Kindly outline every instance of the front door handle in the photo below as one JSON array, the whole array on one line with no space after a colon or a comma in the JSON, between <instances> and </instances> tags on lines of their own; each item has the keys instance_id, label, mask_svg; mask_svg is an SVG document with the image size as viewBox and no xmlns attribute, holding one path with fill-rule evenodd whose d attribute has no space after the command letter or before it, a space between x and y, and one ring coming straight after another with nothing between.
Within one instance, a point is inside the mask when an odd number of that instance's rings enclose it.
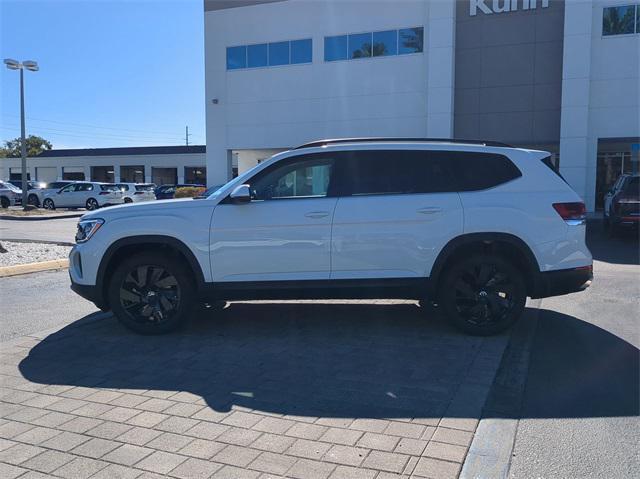
<instances>
[{"instance_id":1,"label":"front door handle","mask_svg":"<svg viewBox=\"0 0 640 479\"><path fill-rule=\"evenodd\" d=\"M425 207L417 210L418 213L427 215L430 214L434 214L442 212L442 208L438 207Z\"/></svg>"},{"instance_id":2,"label":"front door handle","mask_svg":"<svg viewBox=\"0 0 640 479\"><path fill-rule=\"evenodd\" d=\"M326 211L314 211L305 214L305 217L312 218L323 218L328 216L330 212Z\"/></svg>"}]
</instances>

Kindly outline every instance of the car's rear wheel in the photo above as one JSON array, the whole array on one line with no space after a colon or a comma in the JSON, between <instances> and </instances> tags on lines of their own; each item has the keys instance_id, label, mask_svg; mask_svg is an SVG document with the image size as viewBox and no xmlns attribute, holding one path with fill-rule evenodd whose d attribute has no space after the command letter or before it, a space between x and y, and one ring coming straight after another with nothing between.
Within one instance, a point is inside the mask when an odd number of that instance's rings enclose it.
<instances>
[{"instance_id":1,"label":"car's rear wheel","mask_svg":"<svg viewBox=\"0 0 640 479\"><path fill-rule=\"evenodd\" d=\"M46 198L43 202L43 208L46 209L51 210L55 210L55 205L52 199L48 198Z\"/></svg>"},{"instance_id":2,"label":"car's rear wheel","mask_svg":"<svg viewBox=\"0 0 640 479\"><path fill-rule=\"evenodd\" d=\"M124 199L124 203L131 203L134 201L129 197L125 197Z\"/></svg>"},{"instance_id":3,"label":"car's rear wheel","mask_svg":"<svg viewBox=\"0 0 640 479\"><path fill-rule=\"evenodd\" d=\"M111 309L119 320L127 327L141 334L161 334L174 330L186 323L194 300L194 287L191 273L185 265L170 255L155 253L142 253L124 261L117 267L111 278L108 292Z\"/></svg>"},{"instance_id":4,"label":"car's rear wheel","mask_svg":"<svg viewBox=\"0 0 640 479\"><path fill-rule=\"evenodd\" d=\"M33 194L32 194L28 196L28 204L33 206L38 207L40 206L40 203L38 198L37 195Z\"/></svg>"},{"instance_id":5,"label":"car's rear wheel","mask_svg":"<svg viewBox=\"0 0 640 479\"><path fill-rule=\"evenodd\" d=\"M473 256L455 263L445 274L440 290L439 303L454 326L469 334L481 336L496 334L510 327L522 314L526 300L526 286L522 273L508 261L497 255L486 254Z\"/></svg>"},{"instance_id":6,"label":"car's rear wheel","mask_svg":"<svg viewBox=\"0 0 640 479\"><path fill-rule=\"evenodd\" d=\"M10 205L10 200L6 197L2 196L1 198L0 196L0 206L3 208L8 208Z\"/></svg>"},{"instance_id":7,"label":"car's rear wheel","mask_svg":"<svg viewBox=\"0 0 640 479\"><path fill-rule=\"evenodd\" d=\"M94 198L89 198L86 202L86 209L90 211L91 211L95 210L99 208L99 205L96 199Z\"/></svg>"}]
</instances>

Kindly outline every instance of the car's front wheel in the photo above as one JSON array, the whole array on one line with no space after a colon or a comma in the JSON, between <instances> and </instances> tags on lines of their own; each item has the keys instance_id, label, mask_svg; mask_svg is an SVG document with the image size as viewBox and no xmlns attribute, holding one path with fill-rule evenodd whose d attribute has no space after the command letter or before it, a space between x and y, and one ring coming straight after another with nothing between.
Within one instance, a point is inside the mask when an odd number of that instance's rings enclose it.
<instances>
[{"instance_id":1,"label":"car's front wheel","mask_svg":"<svg viewBox=\"0 0 640 479\"><path fill-rule=\"evenodd\" d=\"M440 290L438 302L453 325L467 333L480 336L496 334L510 327L523 313L526 300L526 286L522 273L508 261L497 255L484 254L473 256L455 263L445 274Z\"/></svg>"},{"instance_id":2,"label":"car's front wheel","mask_svg":"<svg viewBox=\"0 0 640 479\"><path fill-rule=\"evenodd\" d=\"M160 334L169 332L186 323L194 300L194 287L191 273L184 263L169 255L150 252L139 254L122 262L113 273L109 285L109 304L116 317L127 327L141 334Z\"/></svg>"},{"instance_id":3,"label":"car's front wheel","mask_svg":"<svg viewBox=\"0 0 640 479\"><path fill-rule=\"evenodd\" d=\"M92 198L89 198L86 202L86 209L90 211L91 211L95 210L99 208L99 205L96 199Z\"/></svg>"},{"instance_id":4,"label":"car's front wheel","mask_svg":"<svg viewBox=\"0 0 640 479\"><path fill-rule=\"evenodd\" d=\"M46 198L43 202L43 208L49 210L53 210L55 209L55 205L52 199L48 198Z\"/></svg>"},{"instance_id":5,"label":"car's front wheel","mask_svg":"<svg viewBox=\"0 0 640 479\"><path fill-rule=\"evenodd\" d=\"M28 204L32 206L39 207L40 205L39 199L38 199L37 195L33 194L32 194L28 196Z\"/></svg>"},{"instance_id":6,"label":"car's front wheel","mask_svg":"<svg viewBox=\"0 0 640 479\"><path fill-rule=\"evenodd\" d=\"M8 208L10 205L10 200L7 198L3 196L1 197L0 198L0 206L4 209Z\"/></svg>"}]
</instances>

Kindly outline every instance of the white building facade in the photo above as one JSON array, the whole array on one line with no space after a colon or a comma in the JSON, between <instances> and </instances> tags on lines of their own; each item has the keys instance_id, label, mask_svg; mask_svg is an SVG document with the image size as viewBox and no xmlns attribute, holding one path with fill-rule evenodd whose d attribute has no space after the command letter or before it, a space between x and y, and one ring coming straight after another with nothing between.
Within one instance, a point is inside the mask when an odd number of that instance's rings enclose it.
<instances>
[{"instance_id":1,"label":"white building facade","mask_svg":"<svg viewBox=\"0 0 640 479\"><path fill-rule=\"evenodd\" d=\"M487 139L552 151L566 180L582 195L591 211L597 208L608 185L622 172L637 171L640 130L640 2L611 0L577 1L516 0L204 0L207 144L206 159L208 185L221 183L233 175L235 164L240 173L273 153L319 138L383 136Z\"/></svg>"},{"instance_id":2,"label":"white building facade","mask_svg":"<svg viewBox=\"0 0 640 479\"><path fill-rule=\"evenodd\" d=\"M207 175L205 146L199 145L192 146L172 146L72 149L44 151L41 155L27 159L28 179L43 182L48 182L64 180L83 181L153 183L158 184L205 184ZM0 162L0 179L21 180L21 158L2 158Z\"/></svg>"}]
</instances>

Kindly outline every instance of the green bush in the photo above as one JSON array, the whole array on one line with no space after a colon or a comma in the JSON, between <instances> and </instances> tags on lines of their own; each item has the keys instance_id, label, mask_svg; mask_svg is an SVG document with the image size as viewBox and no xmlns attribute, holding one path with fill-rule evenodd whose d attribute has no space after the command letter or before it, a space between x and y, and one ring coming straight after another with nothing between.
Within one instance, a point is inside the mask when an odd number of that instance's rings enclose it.
<instances>
[{"instance_id":1,"label":"green bush","mask_svg":"<svg viewBox=\"0 0 640 479\"><path fill-rule=\"evenodd\" d=\"M175 193L174 198L190 198L202 195L205 192L206 188L202 187L183 187L177 189Z\"/></svg>"}]
</instances>

